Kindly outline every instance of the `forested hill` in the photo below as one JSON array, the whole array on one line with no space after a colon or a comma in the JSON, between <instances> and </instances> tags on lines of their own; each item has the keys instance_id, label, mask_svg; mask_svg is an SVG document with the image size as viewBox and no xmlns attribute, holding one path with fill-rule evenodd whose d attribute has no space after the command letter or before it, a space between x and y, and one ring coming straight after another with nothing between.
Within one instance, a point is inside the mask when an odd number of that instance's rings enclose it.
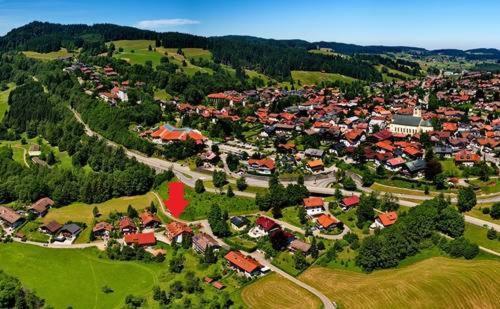
<instances>
[{"instance_id":1,"label":"forested hill","mask_svg":"<svg viewBox=\"0 0 500 309\"><path fill-rule=\"evenodd\" d=\"M34 22L12 30L0 39L0 51L21 50L27 50L46 53L64 48L71 50L80 49L82 53L95 54L106 52L105 42L117 40L130 40L145 39L155 41L155 47L176 48L188 48L192 47L208 49L212 52L215 62L237 67L252 69L265 74L278 80L291 80L291 71L296 70L336 73L368 81L382 81L382 74L373 67L382 58L368 57L366 54L381 54L402 52L429 55L437 54L470 59L500 59L500 51L495 49L477 49L468 51L456 50L443 50L429 51L421 48L411 47L364 46L332 42L309 42L302 40L281 40L265 39L248 36L233 36L205 37L175 32L158 32L110 24L81 25L83 24L65 25L43 22ZM310 51L319 47L332 49L335 53L311 53ZM407 70L419 71L419 67L414 68L403 63Z\"/></svg>"}]
</instances>

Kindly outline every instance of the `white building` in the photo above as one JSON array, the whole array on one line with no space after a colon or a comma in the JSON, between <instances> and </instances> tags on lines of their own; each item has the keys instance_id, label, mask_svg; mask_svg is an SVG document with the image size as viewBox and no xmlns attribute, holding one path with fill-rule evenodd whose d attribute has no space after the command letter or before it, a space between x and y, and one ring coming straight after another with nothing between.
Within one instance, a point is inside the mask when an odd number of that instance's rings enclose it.
<instances>
[{"instance_id":1,"label":"white building","mask_svg":"<svg viewBox=\"0 0 500 309\"><path fill-rule=\"evenodd\" d=\"M400 133L409 135L413 135L419 133L432 131L433 128L430 122L422 119L421 114L421 107L415 107L414 109L413 116L405 115L393 115L392 123L389 126L389 130L393 133Z\"/></svg>"}]
</instances>

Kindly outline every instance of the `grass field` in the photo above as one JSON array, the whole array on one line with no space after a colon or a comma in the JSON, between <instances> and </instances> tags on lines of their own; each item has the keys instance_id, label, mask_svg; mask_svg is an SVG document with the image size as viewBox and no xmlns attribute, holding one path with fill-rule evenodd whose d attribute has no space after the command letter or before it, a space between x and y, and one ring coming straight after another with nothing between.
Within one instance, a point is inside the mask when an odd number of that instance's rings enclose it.
<instances>
[{"instance_id":1,"label":"grass field","mask_svg":"<svg viewBox=\"0 0 500 309\"><path fill-rule=\"evenodd\" d=\"M75 308L112 308L121 307L127 294L149 294L153 285L158 281L158 274L161 269L160 265L154 264L148 265L132 262L116 262L98 258L95 249L77 250L49 249L23 244L13 244L0 246L0 257L1 263L0 268L6 272L17 277L29 288L34 290L51 305L57 308L65 308L71 305ZM101 289L105 284L115 291L109 294L102 293Z\"/></svg>"},{"instance_id":2,"label":"grass field","mask_svg":"<svg viewBox=\"0 0 500 309\"><path fill-rule=\"evenodd\" d=\"M16 86L12 83L9 83L8 85L9 89L0 92L0 122L2 121L5 114L8 109L8 98L10 93L15 87Z\"/></svg>"},{"instance_id":3,"label":"grass field","mask_svg":"<svg viewBox=\"0 0 500 309\"><path fill-rule=\"evenodd\" d=\"M468 261L438 257L428 259L403 268L378 271L372 274L368 274L317 267L313 267L302 274L299 278L322 292L341 306L347 308L493 308L497 308L500 301L500 286L497 281L500 276L500 262L496 260L476 260Z\"/></svg>"},{"instance_id":4,"label":"grass field","mask_svg":"<svg viewBox=\"0 0 500 309\"><path fill-rule=\"evenodd\" d=\"M153 193L149 193L144 195L128 197L115 198L100 204L94 204L74 203L64 207L51 209L47 215L43 218L43 222L47 223L53 220L63 224L69 221L86 223L87 227L81 234L76 241L78 243L85 243L89 241L92 223L94 219L93 214L93 209L95 205L98 208L101 215L99 219L101 221L106 219L112 211L122 212L126 212L128 205L131 205L140 212L142 210L149 206L153 200L156 204L156 199Z\"/></svg>"},{"instance_id":5,"label":"grass field","mask_svg":"<svg viewBox=\"0 0 500 309\"><path fill-rule=\"evenodd\" d=\"M447 174L449 176L457 177L461 177L462 176L462 172L456 165L453 159L447 159L445 160L441 160L439 161L441 164L443 172Z\"/></svg>"},{"instance_id":6,"label":"grass field","mask_svg":"<svg viewBox=\"0 0 500 309\"><path fill-rule=\"evenodd\" d=\"M38 230L41 224L40 222L27 222L27 223L23 225L20 231L26 235L27 240L31 241L44 243L48 242L49 238L49 236L39 231Z\"/></svg>"},{"instance_id":7,"label":"grass field","mask_svg":"<svg viewBox=\"0 0 500 309\"><path fill-rule=\"evenodd\" d=\"M54 60L60 57L64 57L69 56L74 54L69 52L64 48L60 50L55 52L44 53L40 53L32 51L23 51L23 54L27 57L43 61L47 61Z\"/></svg>"},{"instance_id":8,"label":"grass field","mask_svg":"<svg viewBox=\"0 0 500 309\"><path fill-rule=\"evenodd\" d=\"M181 217L183 219L192 221L206 218L211 205L218 205L223 211L226 210L232 215L245 214L254 212L257 208L254 199L235 196L230 198L223 194L211 193L207 192L200 194L195 193L193 189L185 186L185 198L189 203L188 207L185 210ZM163 200L168 200L168 191L167 184L165 183L159 187L158 192Z\"/></svg>"},{"instance_id":9,"label":"grass field","mask_svg":"<svg viewBox=\"0 0 500 309\"><path fill-rule=\"evenodd\" d=\"M336 81L351 82L355 80L354 78L334 73L326 73L314 71L292 71L292 77L297 83L300 79L301 85L307 85L318 84L323 81Z\"/></svg>"},{"instance_id":10,"label":"grass field","mask_svg":"<svg viewBox=\"0 0 500 309\"><path fill-rule=\"evenodd\" d=\"M213 73L211 69L199 67L191 64L188 58L204 58L211 57L210 52L202 49L190 48L183 49L185 57L176 53L178 49L166 49L162 47L158 47L156 50L149 51L149 45L151 45L154 50L156 42L147 40L120 40L118 41L113 41L116 48L116 51L113 57L125 60L131 64L145 64L147 60L152 62L153 66L157 66L159 64L162 57L168 57L170 62L178 65L186 74L191 75L197 72ZM186 60L186 66L182 66L182 60ZM123 48L123 52L118 52L118 48Z\"/></svg>"},{"instance_id":11,"label":"grass field","mask_svg":"<svg viewBox=\"0 0 500 309\"><path fill-rule=\"evenodd\" d=\"M277 274L273 273L243 288L241 295L243 300L248 307L257 309L278 308L320 308L322 304L318 298L309 292L303 289L291 282L283 278Z\"/></svg>"},{"instance_id":12,"label":"grass field","mask_svg":"<svg viewBox=\"0 0 500 309\"><path fill-rule=\"evenodd\" d=\"M152 299L152 286L157 285L169 292L169 286L175 281L186 282L185 273L191 270L201 280L206 276L221 275L224 261L220 259L218 263L207 266L200 265L198 256L191 251L182 251L178 253L183 255L185 259L183 272L179 274L168 272L168 261L172 258L174 250L170 246L161 244L167 251L166 261L161 263L123 262L109 260L101 255L96 249L52 249L16 243L0 245L0 269L19 278L27 287L35 291L41 297L45 299L47 304L57 308L67 308L71 306L75 308L124 308L124 299L129 294L146 297L145 308L159 308L158 303ZM192 308L202 308L201 299L209 302L223 293L229 294L235 301L236 308L243 305L239 299L240 284L234 277L234 273L230 272L219 280L227 286L224 292L218 291L210 285L202 284L202 291L195 295L191 295L184 292L182 298L173 300L171 305L175 308L183 308L184 300L189 297ZM107 294L101 291L104 286L110 287L114 292Z\"/></svg>"},{"instance_id":13,"label":"grass field","mask_svg":"<svg viewBox=\"0 0 500 309\"><path fill-rule=\"evenodd\" d=\"M500 240L489 240L486 236L488 229L486 228L477 226L469 223L465 223L465 227L464 237L478 244L478 245L497 252L500 253Z\"/></svg>"}]
</instances>

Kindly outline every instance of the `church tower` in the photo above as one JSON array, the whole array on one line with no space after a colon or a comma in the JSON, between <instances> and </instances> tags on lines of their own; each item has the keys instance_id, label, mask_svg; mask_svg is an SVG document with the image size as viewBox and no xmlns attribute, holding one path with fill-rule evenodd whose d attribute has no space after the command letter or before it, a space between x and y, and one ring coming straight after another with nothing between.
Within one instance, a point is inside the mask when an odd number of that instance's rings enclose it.
<instances>
[{"instance_id":1,"label":"church tower","mask_svg":"<svg viewBox=\"0 0 500 309\"><path fill-rule=\"evenodd\" d=\"M418 117L421 118L422 114L421 107L419 106L415 106L414 108L413 115L414 117Z\"/></svg>"}]
</instances>

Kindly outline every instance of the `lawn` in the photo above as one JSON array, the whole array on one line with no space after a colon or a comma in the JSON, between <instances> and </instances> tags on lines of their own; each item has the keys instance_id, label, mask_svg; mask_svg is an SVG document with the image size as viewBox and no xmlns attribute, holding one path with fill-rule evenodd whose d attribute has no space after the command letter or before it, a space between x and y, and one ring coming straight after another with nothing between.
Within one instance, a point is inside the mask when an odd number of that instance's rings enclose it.
<instances>
[{"instance_id":1,"label":"lawn","mask_svg":"<svg viewBox=\"0 0 500 309\"><path fill-rule=\"evenodd\" d=\"M284 252L280 252L277 256L273 258L272 263L275 266L281 269L287 273L293 276L298 276L301 272L302 271L296 269L295 266L294 255L287 251L282 251ZM312 262L311 258L309 257L307 261Z\"/></svg>"},{"instance_id":2,"label":"lawn","mask_svg":"<svg viewBox=\"0 0 500 309\"><path fill-rule=\"evenodd\" d=\"M244 238L241 236L232 236L224 239L226 243L230 246L235 248L236 249L242 250L248 252L252 252L256 250L257 243L251 240Z\"/></svg>"},{"instance_id":3,"label":"lawn","mask_svg":"<svg viewBox=\"0 0 500 309\"><path fill-rule=\"evenodd\" d=\"M28 288L35 290L37 294L46 300L47 304L57 308L66 308L70 306L77 308L124 308L124 300L127 295L144 296L147 300L145 307L152 308L158 308L158 303L152 299L152 286L157 285L169 292L169 285L175 281L186 282L185 275L187 271L191 271L202 280L206 276L221 275L224 262L221 258L218 263L207 266L199 265L199 257L190 250L178 252L185 257L183 273L177 274L168 272L168 261L173 257L173 249L167 245L161 244L167 251L166 261L162 263L123 262L109 260L101 255L96 249L52 249L16 243L0 245L0 269L19 278ZM188 295L185 291L182 298L173 301L173 306L181 307L185 298L190 298L193 307L197 308L204 307L199 303L202 298L209 302L222 293L227 293L236 301L235 306L243 305L238 301L240 284L230 272L219 280L227 286L223 292L218 291L211 286L202 283L202 291L195 295ZM114 290L108 294L101 291L103 286L107 286Z\"/></svg>"},{"instance_id":4,"label":"lawn","mask_svg":"<svg viewBox=\"0 0 500 309\"><path fill-rule=\"evenodd\" d=\"M53 220L63 224L69 221L86 223L87 227L81 234L76 241L78 243L85 243L89 241L90 234L94 218L93 215L93 209L95 205L98 208L101 215L99 221L105 220L109 215L113 211L121 212L125 213L129 205L131 205L140 212L142 210L149 206L153 200L156 204L156 199L153 193L150 193L138 196L124 197L112 199L100 204L96 204L74 203L70 205L59 208L52 208L47 215L43 218L43 222L47 223Z\"/></svg>"},{"instance_id":5,"label":"lawn","mask_svg":"<svg viewBox=\"0 0 500 309\"><path fill-rule=\"evenodd\" d=\"M309 292L289 281L277 274L273 273L245 287L241 293L242 298L248 307L257 309L278 308L320 308L322 304L318 298Z\"/></svg>"},{"instance_id":6,"label":"lawn","mask_svg":"<svg viewBox=\"0 0 500 309\"><path fill-rule=\"evenodd\" d=\"M212 205L218 205L223 211L226 210L232 215L246 214L255 212L257 209L254 199L235 196L230 198L223 194L205 192L201 194L197 194L192 188L185 186L185 199L190 203L181 216L182 219L192 221L206 218L209 210ZM159 187L157 191L165 202L168 198L168 191L167 184L165 183Z\"/></svg>"},{"instance_id":7,"label":"lawn","mask_svg":"<svg viewBox=\"0 0 500 309\"><path fill-rule=\"evenodd\" d=\"M500 276L500 262L496 260L474 260L470 261L438 257L428 259L406 267L395 269L377 271L371 274L360 273L344 270L332 269L320 267L313 267L302 274L299 279L315 287L341 306L347 308L496 308L500 302L500 286L497 281Z\"/></svg>"},{"instance_id":8,"label":"lawn","mask_svg":"<svg viewBox=\"0 0 500 309\"><path fill-rule=\"evenodd\" d=\"M447 174L449 176L457 177L461 177L462 176L462 172L456 165L453 159L447 159L445 160L441 160L439 161L441 164L443 172Z\"/></svg>"},{"instance_id":9,"label":"lawn","mask_svg":"<svg viewBox=\"0 0 500 309\"><path fill-rule=\"evenodd\" d=\"M279 219L281 220L291 224L298 227L302 227L303 226L300 222L298 215L298 208L296 207L289 207L282 209L282 214L283 216ZM272 217L272 213L270 210L267 214L268 216Z\"/></svg>"},{"instance_id":10,"label":"lawn","mask_svg":"<svg viewBox=\"0 0 500 309\"><path fill-rule=\"evenodd\" d=\"M26 236L27 240L36 242L47 243L49 239L48 235L43 233L38 230L41 225L41 223L39 222L35 222L31 221L24 224L20 230L20 232L24 233Z\"/></svg>"},{"instance_id":11,"label":"lawn","mask_svg":"<svg viewBox=\"0 0 500 309\"><path fill-rule=\"evenodd\" d=\"M3 91L0 92L0 122L2 121L5 114L8 109L8 98L10 93L15 87L16 86L12 83L9 83L8 86L9 87L7 90Z\"/></svg>"},{"instance_id":12,"label":"lawn","mask_svg":"<svg viewBox=\"0 0 500 309\"><path fill-rule=\"evenodd\" d=\"M477 226L469 223L465 223L465 228L464 237L476 243L480 246L500 253L500 240L489 240L486 236L488 229L486 228Z\"/></svg>"},{"instance_id":13,"label":"lawn","mask_svg":"<svg viewBox=\"0 0 500 309\"><path fill-rule=\"evenodd\" d=\"M489 180L485 182L484 182L478 179L470 180L470 183L473 185L478 186L481 190L483 192L486 194L491 194L500 192L500 182L497 178L493 178Z\"/></svg>"},{"instance_id":14,"label":"lawn","mask_svg":"<svg viewBox=\"0 0 500 309\"><path fill-rule=\"evenodd\" d=\"M69 56L74 54L69 52L64 48L61 49L61 50L53 52L45 53L40 53L32 51L23 51L23 54L27 57L43 61L47 61L54 60L60 57L64 57Z\"/></svg>"},{"instance_id":15,"label":"lawn","mask_svg":"<svg viewBox=\"0 0 500 309\"><path fill-rule=\"evenodd\" d=\"M168 93L167 93L165 89L160 89L162 90L155 90L154 94L154 98L156 99L163 100L169 100L173 97Z\"/></svg>"},{"instance_id":16,"label":"lawn","mask_svg":"<svg viewBox=\"0 0 500 309\"><path fill-rule=\"evenodd\" d=\"M315 71L292 71L292 77L296 83L299 81L301 82L301 85L307 85L318 84L323 81L334 81L351 82L356 80L354 78L335 73L326 73Z\"/></svg>"}]
</instances>

